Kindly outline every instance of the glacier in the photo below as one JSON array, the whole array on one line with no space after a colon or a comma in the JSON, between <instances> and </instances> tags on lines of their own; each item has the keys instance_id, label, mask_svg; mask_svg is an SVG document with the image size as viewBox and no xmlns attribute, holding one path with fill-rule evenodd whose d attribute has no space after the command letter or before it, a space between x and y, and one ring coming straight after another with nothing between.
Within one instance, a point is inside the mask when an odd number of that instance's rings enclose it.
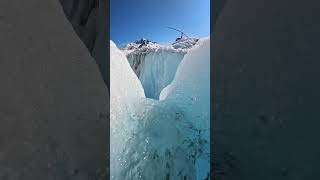
<instances>
[{"instance_id":1,"label":"glacier","mask_svg":"<svg viewBox=\"0 0 320 180\"><path fill-rule=\"evenodd\" d=\"M110 96L110 126L111 130L110 137L110 165L111 179L118 180L141 179L149 180L180 179L202 180L208 178L209 174L210 160L210 93L210 76L210 37L201 39L187 51L183 57L177 65L176 70L172 69L173 73L172 81L168 81L167 87L159 88L159 100L147 98L144 87L126 56L126 52L117 48L115 44L111 41L110 54ZM164 51L163 47L158 47L159 51L164 54L172 50L167 49ZM166 64L158 62L161 67ZM149 64L149 68L156 65ZM151 51L156 52L156 48Z\"/></svg>"},{"instance_id":2,"label":"glacier","mask_svg":"<svg viewBox=\"0 0 320 180\"><path fill-rule=\"evenodd\" d=\"M143 38L135 42L127 44L122 50L126 55L129 62L132 68L140 80L145 91L146 97L155 99L159 99L160 91L169 84L173 79L178 66L186 53L198 40L194 38L192 39L182 39L176 42L171 45L161 45Z\"/></svg>"}]
</instances>

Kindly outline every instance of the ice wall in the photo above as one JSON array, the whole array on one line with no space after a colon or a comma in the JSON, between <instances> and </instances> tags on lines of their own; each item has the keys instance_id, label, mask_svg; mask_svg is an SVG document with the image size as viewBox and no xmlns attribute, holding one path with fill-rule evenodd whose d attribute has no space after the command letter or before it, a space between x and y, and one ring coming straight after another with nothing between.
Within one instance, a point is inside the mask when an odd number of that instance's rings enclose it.
<instances>
[{"instance_id":1,"label":"ice wall","mask_svg":"<svg viewBox=\"0 0 320 180\"><path fill-rule=\"evenodd\" d=\"M193 129L195 129L191 136L196 137L193 142L198 142L202 153L200 153L196 161L197 175L197 179L203 179L209 171L210 151L210 104L210 38L200 39L198 43L186 54L179 66L175 77L172 83L162 90L160 96L160 100L168 101L177 104L184 112L188 122L190 122Z\"/></svg>"},{"instance_id":2,"label":"ice wall","mask_svg":"<svg viewBox=\"0 0 320 180\"><path fill-rule=\"evenodd\" d=\"M145 97L144 93L143 88L139 80L131 68L127 60L125 55L120 51L112 41L110 41L110 95L110 147L111 145L110 154L111 175L117 174L117 171L121 169L117 159L119 158L120 154L124 148L124 144L127 140L132 134L134 124L129 120L131 120L131 116L134 112L135 102L139 99Z\"/></svg>"},{"instance_id":3,"label":"ice wall","mask_svg":"<svg viewBox=\"0 0 320 180\"><path fill-rule=\"evenodd\" d=\"M130 53L127 55L129 62L131 66L139 78L144 88L146 96L147 97L155 99L158 99L160 94L161 90L169 84L173 79L178 66L187 51L181 50L175 50L172 48L168 48L158 47L154 48L146 47L150 49L143 48L145 49L140 49Z\"/></svg>"}]
</instances>

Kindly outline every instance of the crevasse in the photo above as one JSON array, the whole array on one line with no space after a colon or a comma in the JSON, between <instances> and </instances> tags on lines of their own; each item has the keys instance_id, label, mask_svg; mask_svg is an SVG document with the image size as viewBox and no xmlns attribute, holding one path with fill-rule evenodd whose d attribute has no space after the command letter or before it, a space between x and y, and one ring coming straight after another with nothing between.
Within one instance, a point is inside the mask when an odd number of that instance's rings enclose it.
<instances>
[{"instance_id":1,"label":"crevasse","mask_svg":"<svg viewBox=\"0 0 320 180\"><path fill-rule=\"evenodd\" d=\"M160 91L165 87L172 81L175 75L177 68L187 51L188 50L180 48L175 50L172 46L162 46L151 42L139 48L135 47L134 50L129 51L127 46L123 51L126 53L129 63L133 70L140 80L145 92L146 97L154 99L159 99ZM130 50L133 46L129 46Z\"/></svg>"},{"instance_id":2,"label":"crevasse","mask_svg":"<svg viewBox=\"0 0 320 180\"><path fill-rule=\"evenodd\" d=\"M210 142L210 93L209 95L210 79L210 37L199 40L196 45L185 54L182 60L178 64L170 84L160 92L160 100L145 98L144 90L137 76L131 67L123 52L119 50L112 41L110 50L111 58L110 83L111 88L110 92L111 96L110 100L111 132L110 146L111 158L111 178L115 180L138 179L154 180L173 179L196 179L201 180L207 178L209 171L210 151L209 146ZM162 62L157 66L163 66Z\"/></svg>"}]
</instances>

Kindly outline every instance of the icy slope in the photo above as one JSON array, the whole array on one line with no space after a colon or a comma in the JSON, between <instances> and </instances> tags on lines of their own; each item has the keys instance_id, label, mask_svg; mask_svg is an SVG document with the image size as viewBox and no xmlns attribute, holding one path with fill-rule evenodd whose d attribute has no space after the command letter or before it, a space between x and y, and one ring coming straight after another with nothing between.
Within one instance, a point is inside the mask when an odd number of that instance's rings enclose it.
<instances>
[{"instance_id":1,"label":"icy slope","mask_svg":"<svg viewBox=\"0 0 320 180\"><path fill-rule=\"evenodd\" d=\"M124 119L129 112L131 112L134 105L134 101L140 98L144 98L145 97L143 88L139 80L132 70L125 56L116 46L111 40L110 43L110 80L111 78L110 85L110 92L112 96L110 97L111 109L111 118L116 118L112 116L116 114L118 119ZM115 121L111 121L112 124ZM125 113L122 112L125 110ZM115 123L119 123L118 121Z\"/></svg>"},{"instance_id":2,"label":"icy slope","mask_svg":"<svg viewBox=\"0 0 320 180\"><path fill-rule=\"evenodd\" d=\"M110 131L111 129L110 138L110 145L112 148L110 149L111 157L110 155L111 169L111 174L115 174L117 169L119 169L119 165L117 160L119 156L119 152L123 151L123 145L131 135L132 127L133 125L130 120L130 116L134 111L135 102L140 98L145 98L144 94L143 89L139 80L131 69L129 64L125 56L116 46L111 40L110 42L110 95Z\"/></svg>"},{"instance_id":3,"label":"icy slope","mask_svg":"<svg viewBox=\"0 0 320 180\"><path fill-rule=\"evenodd\" d=\"M117 99L118 99L124 102L128 102L128 100L137 98L138 97L145 97L144 94L143 88L139 80L131 68L125 55L118 49L114 43L114 42L110 41L110 57L111 55L110 66L112 67L110 70L110 77L113 81L111 82L112 87L111 89L113 95L116 95Z\"/></svg>"},{"instance_id":4,"label":"icy slope","mask_svg":"<svg viewBox=\"0 0 320 180\"><path fill-rule=\"evenodd\" d=\"M144 88L146 96L147 97L155 99L158 99L160 94L161 90L169 84L173 79L178 66L185 54L187 53L188 49L192 47L197 40L198 39L182 39L169 46L163 46L145 39L140 40L129 44L122 50L127 56L127 57L132 68L139 78Z\"/></svg>"},{"instance_id":5,"label":"icy slope","mask_svg":"<svg viewBox=\"0 0 320 180\"><path fill-rule=\"evenodd\" d=\"M204 177L209 170L210 148L209 150L210 132L210 38L204 38L199 41L185 56L179 66L175 77L172 83L162 90L160 96L160 100L164 100L178 105L185 113L188 120L197 131L193 136L199 136L199 141L204 143L202 147L203 154L200 155L196 162L197 172L198 176Z\"/></svg>"},{"instance_id":6,"label":"icy slope","mask_svg":"<svg viewBox=\"0 0 320 180\"><path fill-rule=\"evenodd\" d=\"M130 78L135 77L129 65L111 62L111 87L116 86L124 91L119 92L111 91L111 175L112 179L117 180L145 179L149 180L177 179L200 180L207 178L209 170L209 112L209 83L208 79L209 73L209 38L199 42L185 57L179 66L177 75L171 85L166 89L166 93L162 95L162 101L153 100L145 98L138 92L135 97L131 96L130 100L124 98L121 104L114 103L114 96L120 96L120 93L134 95L129 93L133 89L141 89L141 85L138 83L131 84L130 88L124 83L118 83L119 79L117 77L124 74ZM111 61L118 61L120 57L123 62L124 56L113 44L111 51ZM131 71L125 70L128 73L114 72L118 69L123 69L128 67ZM113 51L119 53L119 56L113 56ZM197 86L197 88L192 87L190 83ZM138 78L133 78L136 83ZM120 82L126 82L125 79ZM120 124L116 126L113 124Z\"/></svg>"}]
</instances>

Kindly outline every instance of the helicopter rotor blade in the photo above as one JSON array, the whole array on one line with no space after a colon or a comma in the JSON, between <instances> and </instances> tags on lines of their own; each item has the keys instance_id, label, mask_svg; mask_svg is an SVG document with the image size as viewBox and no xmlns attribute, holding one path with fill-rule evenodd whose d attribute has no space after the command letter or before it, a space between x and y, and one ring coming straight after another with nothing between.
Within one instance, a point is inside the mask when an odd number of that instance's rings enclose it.
<instances>
[{"instance_id":1,"label":"helicopter rotor blade","mask_svg":"<svg viewBox=\"0 0 320 180\"><path fill-rule=\"evenodd\" d=\"M167 26L166 27L168 28L179 32L186 36L186 37L191 38L188 36L182 31L178 29Z\"/></svg>"}]
</instances>

